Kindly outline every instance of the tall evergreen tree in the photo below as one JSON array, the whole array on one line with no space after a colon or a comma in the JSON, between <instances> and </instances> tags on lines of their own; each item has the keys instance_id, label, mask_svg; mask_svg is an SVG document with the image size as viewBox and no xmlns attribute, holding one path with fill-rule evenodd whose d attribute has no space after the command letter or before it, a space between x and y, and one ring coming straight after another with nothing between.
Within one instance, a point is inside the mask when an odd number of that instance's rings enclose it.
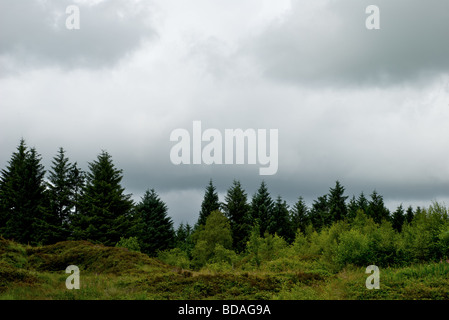
<instances>
[{"instance_id":1,"label":"tall evergreen tree","mask_svg":"<svg viewBox=\"0 0 449 320\"><path fill-rule=\"evenodd\" d=\"M353 195L348 204L347 208L348 212L347 216L349 220L349 221L353 221L357 214L357 212L359 209L359 207L356 199L354 195Z\"/></svg>"},{"instance_id":2,"label":"tall evergreen tree","mask_svg":"<svg viewBox=\"0 0 449 320\"><path fill-rule=\"evenodd\" d=\"M316 230L320 230L325 226L331 225L331 221L330 217L328 204L327 195L322 195L324 196L320 196L313 202L312 207L310 211L310 219L313 226Z\"/></svg>"},{"instance_id":3,"label":"tall evergreen tree","mask_svg":"<svg viewBox=\"0 0 449 320\"><path fill-rule=\"evenodd\" d=\"M53 222L53 227L52 242L66 240L70 234L70 223L71 215L75 209L77 198L77 193L80 188L82 188L82 179L80 171L75 164L71 164L65 154L65 150L61 147L51 163L53 164L49 173L48 182L48 190L50 198L50 212Z\"/></svg>"},{"instance_id":4,"label":"tall evergreen tree","mask_svg":"<svg viewBox=\"0 0 449 320\"><path fill-rule=\"evenodd\" d=\"M249 217L249 213L250 207L247 200L247 194L243 189L239 181L234 180L231 188L229 188L225 197L224 212L230 222L230 224L233 242L233 248L236 252L240 252L245 249L249 234L248 232L250 228Z\"/></svg>"},{"instance_id":5,"label":"tall evergreen tree","mask_svg":"<svg viewBox=\"0 0 449 320\"><path fill-rule=\"evenodd\" d=\"M363 210L365 214L366 213L367 213L368 208L369 204L369 202L367 198L365 196L363 192L361 192L357 200L357 202L359 209Z\"/></svg>"},{"instance_id":6,"label":"tall evergreen tree","mask_svg":"<svg viewBox=\"0 0 449 320\"><path fill-rule=\"evenodd\" d=\"M174 247L175 233L172 220L167 214L168 210L166 205L158 196L154 189L146 191L140 203L136 207L137 213L141 219L142 223L142 229L139 238L141 242L141 251L152 256L156 254L158 250L165 250Z\"/></svg>"},{"instance_id":7,"label":"tall evergreen tree","mask_svg":"<svg viewBox=\"0 0 449 320\"><path fill-rule=\"evenodd\" d=\"M200 211L198 220L195 227L197 228L202 225L204 226L207 218L210 214L212 212L220 209L220 204L218 194L215 187L212 182L211 178L208 185L206 188L205 193L202 204L201 205L201 211Z\"/></svg>"},{"instance_id":8,"label":"tall evergreen tree","mask_svg":"<svg viewBox=\"0 0 449 320\"><path fill-rule=\"evenodd\" d=\"M414 212L412 206L409 206L406 211L405 217L405 221L410 224L412 221L414 217Z\"/></svg>"},{"instance_id":9,"label":"tall evergreen tree","mask_svg":"<svg viewBox=\"0 0 449 320\"><path fill-rule=\"evenodd\" d=\"M398 209L393 213L392 218L392 226L396 231L401 232L405 219L405 212L404 212L402 204L396 208Z\"/></svg>"},{"instance_id":10,"label":"tall evergreen tree","mask_svg":"<svg viewBox=\"0 0 449 320\"><path fill-rule=\"evenodd\" d=\"M23 139L21 139L17 151L13 153L7 167L1 172L0 185L0 232L4 237L9 238L22 243L48 243L49 231L47 227L50 222L48 211L48 197L45 188L44 178L45 172L43 165L41 163L41 158L34 148L28 149Z\"/></svg>"},{"instance_id":11,"label":"tall evergreen tree","mask_svg":"<svg viewBox=\"0 0 449 320\"><path fill-rule=\"evenodd\" d=\"M328 205L330 218L332 222L344 219L347 215L347 211L346 202L347 196L344 195L345 188L341 185L339 181L336 181L336 184L334 188L330 188L328 199Z\"/></svg>"},{"instance_id":12,"label":"tall evergreen tree","mask_svg":"<svg viewBox=\"0 0 449 320\"><path fill-rule=\"evenodd\" d=\"M284 238L287 242L291 242L293 240L294 234L291 223L290 224L289 208L286 202L282 200L281 196L278 196L273 206L273 211L269 219L268 231L272 234L276 234Z\"/></svg>"},{"instance_id":13,"label":"tall evergreen tree","mask_svg":"<svg viewBox=\"0 0 449 320\"><path fill-rule=\"evenodd\" d=\"M304 233L308 224L310 223L310 218L308 214L308 209L306 204L303 198L300 196L297 201L291 209L290 212L291 221L293 230L295 232L299 229Z\"/></svg>"},{"instance_id":14,"label":"tall evergreen tree","mask_svg":"<svg viewBox=\"0 0 449 320\"><path fill-rule=\"evenodd\" d=\"M251 222L253 225L257 223L259 226L261 237L267 231L270 217L273 211L273 201L268 190L266 185L263 180L259 188L252 198L250 213L251 218Z\"/></svg>"},{"instance_id":15,"label":"tall evergreen tree","mask_svg":"<svg viewBox=\"0 0 449 320\"><path fill-rule=\"evenodd\" d=\"M184 251L190 256L192 250L194 246L194 243L192 237L193 232L193 228L187 223L186 224L182 223L181 223L176 230L175 235L175 242L174 247L179 248Z\"/></svg>"},{"instance_id":16,"label":"tall evergreen tree","mask_svg":"<svg viewBox=\"0 0 449 320\"><path fill-rule=\"evenodd\" d=\"M85 186L86 174L78 167L77 162L73 163L69 172L70 176L70 180L72 185L72 194L73 214L77 214L79 210L80 201L83 195L84 187Z\"/></svg>"},{"instance_id":17,"label":"tall evergreen tree","mask_svg":"<svg viewBox=\"0 0 449 320\"><path fill-rule=\"evenodd\" d=\"M77 239L85 239L111 246L115 245L121 238L130 236L130 230L132 214L133 202L130 195L124 194L124 189L121 185L122 175L122 170L117 169L113 163L112 158L107 152L102 151L94 162L89 163L89 171L86 175L86 181L79 204L78 214L74 215L73 220L73 236Z\"/></svg>"},{"instance_id":18,"label":"tall evergreen tree","mask_svg":"<svg viewBox=\"0 0 449 320\"><path fill-rule=\"evenodd\" d=\"M373 219L376 223L381 223L382 220L388 220L389 218L389 210L385 207L383 199L383 198L375 189L371 195L371 199L369 202L367 210L367 215Z\"/></svg>"}]
</instances>

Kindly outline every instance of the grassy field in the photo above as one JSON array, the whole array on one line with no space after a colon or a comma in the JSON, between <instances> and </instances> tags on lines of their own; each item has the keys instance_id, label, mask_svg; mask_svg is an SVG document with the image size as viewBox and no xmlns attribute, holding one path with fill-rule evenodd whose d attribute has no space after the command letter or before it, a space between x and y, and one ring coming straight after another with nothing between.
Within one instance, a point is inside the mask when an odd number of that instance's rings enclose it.
<instances>
[{"instance_id":1,"label":"grassy field","mask_svg":"<svg viewBox=\"0 0 449 320\"><path fill-rule=\"evenodd\" d=\"M281 260L273 261L263 268L247 271L237 268L233 270L221 271L206 269L194 271L174 267L140 253L129 251L123 248L107 247L83 241L69 241L47 246L37 247L26 246L0 238L0 299L28 300L39 299L69 300L74 299L92 300L99 299L171 299L214 299L218 300L239 299L273 300L320 299L328 300L381 299L449 299L449 262L412 265L400 268L385 268L380 270L380 290L368 290L364 284L369 275L365 273L365 268L349 266L337 271L328 268L314 257L298 257L294 266ZM64 271L68 265L77 265L80 270L80 290L67 290L65 283L68 276Z\"/></svg>"}]
</instances>

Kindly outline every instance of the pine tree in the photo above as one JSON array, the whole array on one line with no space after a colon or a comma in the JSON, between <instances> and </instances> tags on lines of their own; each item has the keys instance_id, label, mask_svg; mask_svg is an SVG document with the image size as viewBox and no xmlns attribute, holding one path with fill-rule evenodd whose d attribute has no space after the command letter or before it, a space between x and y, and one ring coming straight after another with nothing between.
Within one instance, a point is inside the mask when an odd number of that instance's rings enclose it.
<instances>
[{"instance_id":1,"label":"pine tree","mask_svg":"<svg viewBox=\"0 0 449 320\"><path fill-rule=\"evenodd\" d=\"M372 218L375 222L380 224L383 219L388 220L389 218L389 210L385 207L382 196L378 194L376 190L375 189L371 195L371 199L369 202L367 210L367 215Z\"/></svg>"},{"instance_id":2,"label":"pine tree","mask_svg":"<svg viewBox=\"0 0 449 320\"><path fill-rule=\"evenodd\" d=\"M347 208L348 212L347 216L349 220L349 221L353 221L357 214L358 209L359 211L359 206L356 199L354 195L353 195L348 204Z\"/></svg>"},{"instance_id":3,"label":"pine tree","mask_svg":"<svg viewBox=\"0 0 449 320\"><path fill-rule=\"evenodd\" d=\"M324 226L327 226L331 224L327 195L322 195L324 196L320 196L313 202L312 207L310 211L310 220L313 226L317 231L321 230Z\"/></svg>"},{"instance_id":4,"label":"pine tree","mask_svg":"<svg viewBox=\"0 0 449 320\"><path fill-rule=\"evenodd\" d=\"M330 188L328 199L328 205L331 222L338 221L344 219L347 215L347 210L346 203L347 196L344 196L345 188L341 185L339 181L336 181L336 184L334 188Z\"/></svg>"},{"instance_id":5,"label":"pine tree","mask_svg":"<svg viewBox=\"0 0 449 320\"><path fill-rule=\"evenodd\" d=\"M65 154L65 150L61 147L52 162L53 165L49 174L47 187L50 197L50 213L53 221L52 228L54 231L52 237L52 242L66 240L70 234L70 223L71 215L75 208L78 196L77 192L82 186L82 174L75 164L71 164Z\"/></svg>"},{"instance_id":6,"label":"pine tree","mask_svg":"<svg viewBox=\"0 0 449 320\"><path fill-rule=\"evenodd\" d=\"M414 217L414 212L412 206L409 206L407 209L405 216L405 221L409 224L411 223Z\"/></svg>"},{"instance_id":7,"label":"pine tree","mask_svg":"<svg viewBox=\"0 0 449 320\"><path fill-rule=\"evenodd\" d=\"M209 184L206 188L204 197L203 201L201 205L201 211L200 211L198 220L195 226L195 228L197 228L202 225L205 225L206 220L212 211L219 210L220 208L220 204L218 194L217 194L215 186L213 186L212 179L209 182Z\"/></svg>"},{"instance_id":8,"label":"pine tree","mask_svg":"<svg viewBox=\"0 0 449 320\"><path fill-rule=\"evenodd\" d=\"M293 231L295 232L299 229L300 231L304 233L306 229L306 228L310 222L310 218L308 214L308 209L304 200L301 196L300 196L290 211L290 214L292 226Z\"/></svg>"},{"instance_id":9,"label":"pine tree","mask_svg":"<svg viewBox=\"0 0 449 320\"><path fill-rule=\"evenodd\" d=\"M86 174L78 167L76 161L72 166L70 170L70 179L72 186L72 194L73 214L77 214L79 210L80 201L83 195L84 185L85 187Z\"/></svg>"},{"instance_id":10,"label":"pine tree","mask_svg":"<svg viewBox=\"0 0 449 320\"><path fill-rule=\"evenodd\" d=\"M167 214L168 210L166 205L158 196L154 189L146 191L140 203L136 207L137 213L141 219L142 223L142 229L139 238L141 242L141 251L149 255L154 256L158 250L162 251L174 247L175 233L172 220Z\"/></svg>"},{"instance_id":11,"label":"pine tree","mask_svg":"<svg viewBox=\"0 0 449 320\"><path fill-rule=\"evenodd\" d=\"M368 199L366 198L363 192L362 191L357 200L358 208L364 211L364 213L367 213L368 209L369 203Z\"/></svg>"},{"instance_id":12,"label":"pine tree","mask_svg":"<svg viewBox=\"0 0 449 320\"><path fill-rule=\"evenodd\" d=\"M228 189L223 208L226 216L229 220L230 224L233 242L233 249L237 252L241 252L245 249L249 234L248 235L249 226L249 213L250 207L247 201L247 194L243 189L239 181L235 180L234 179L232 187Z\"/></svg>"},{"instance_id":13,"label":"pine tree","mask_svg":"<svg viewBox=\"0 0 449 320\"><path fill-rule=\"evenodd\" d=\"M190 256L192 250L194 246L194 243L192 237L193 232L193 228L187 223L186 224L182 223L181 223L176 230L175 235L175 242L174 246L180 249L185 252Z\"/></svg>"},{"instance_id":14,"label":"pine tree","mask_svg":"<svg viewBox=\"0 0 449 320\"><path fill-rule=\"evenodd\" d=\"M75 239L83 239L101 243L110 246L114 246L122 236L126 238L130 236L130 231L133 203L131 199L131 195L124 195L124 189L120 184L123 177L122 170L117 169L112 161L112 157L106 152L102 151L94 162L89 163L89 171L86 176L86 182L79 203L78 214L73 216L73 235Z\"/></svg>"},{"instance_id":15,"label":"pine tree","mask_svg":"<svg viewBox=\"0 0 449 320\"><path fill-rule=\"evenodd\" d=\"M0 185L0 234L7 238L13 239L18 242L35 244L40 243L46 244L51 231L47 228L50 221L48 211L48 197L45 188L44 178L45 172L43 165L41 163L41 158L34 148L28 149L23 139L21 139L17 151L13 153L7 167L1 172Z\"/></svg>"},{"instance_id":16,"label":"pine tree","mask_svg":"<svg viewBox=\"0 0 449 320\"><path fill-rule=\"evenodd\" d=\"M401 232L405 219L405 212L404 212L402 204L396 208L398 209L393 213L392 220L392 226L396 231Z\"/></svg>"},{"instance_id":17,"label":"pine tree","mask_svg":"<svg viewBox=\"0 0 449 320\"><path fill-rule=\"evenodd\" d=\"M270 217L273 211L273 201L268 190L266 185L263 180L259 188L252 198L250 213L252 226L257 223L259 227L261 235L262 237L266 230L267 232Z\"/></svg>"},{"instance_id":18,"label":"pine tree","mask_svg":"<svg viewBox=\"0 0 449 320\"><path fill-rule=\"evenodd\" d=\"M289 208L286 202L282 200L281 196L278 196L273 206L273 211L269 221L268 230L270 234L276 234L281 237L288 242L292 242L294 234L291 223L290 224Z\"/></svg>"}]
</instances>

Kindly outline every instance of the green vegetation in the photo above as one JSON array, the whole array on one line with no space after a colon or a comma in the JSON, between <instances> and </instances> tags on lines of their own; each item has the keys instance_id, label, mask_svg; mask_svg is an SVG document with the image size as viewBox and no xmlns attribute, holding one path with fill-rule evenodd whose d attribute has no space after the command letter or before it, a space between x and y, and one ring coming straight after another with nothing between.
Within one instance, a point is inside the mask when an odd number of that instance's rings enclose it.
<instances>
[{"instance_id":1,"label":"green vegetation","mask_svg":"<svg viewBox=\"0 0 449 320\"><path fill-rule=\"evenodd\" d=\"M449 239L449 211L442 203L434 202L427 208L405 208L401 205L392 214L385 206L382 196L374 190L368 200L363 193L346 201L345 189L339 181L324 195L318 197L309 209L301 195L291 209L279 194L274 201L264 180L250 201L239 181L235 180L221 203L211 179L206 189L197 223L193 227L183 223L175 230L166 205L154 189L148 189L138 204L134 203L121 185L122 171L116 168L110 155L103 150L89 166L89 172L84 173L66 157L63 148L59 150L47 179L39 156L34 148L28 149L23 139L0 175L0 298L35 299L422 299L448 299ZM83 284L81 290L67 290L64 285L66 277L65 270L72 263L80 268ZM381 269L381 290L367 290L365 286L365 267L375 265Z\"/></svg>"},{"instance_id":2,"label":"green vegetation","mask_svg":"<svg viewBox=\"0 0 449 320\"><path fill-rule=\"evenodd\" d=\"M366 277L365 268L351 264L336 268L320 255L306 254L307 250L303 245L307 241L305 236L300 234L290 246L278 236L259 237L256 229L251 236L251 251L244 255L236 257L233 266L228 261L216 259L196 271L170 265L141 253L130 251L124 248L102 246L85 241L65 241L53 245L30 247L0 238L0 299L90 299L245 299L445 299L449 299L449 262L418 263L402 267L390 267L380 268L380 290L368 290L365 286ZM73 264L80 268L80 290L69 290L64 286L67 275L64 268ZM182 257L183 253L178 249L172 249L171 256ZM165 260L171 255L166 251L159 256ZM184 256L184 263L188 263L188 259Z\"/></svg>"}]
</instances>

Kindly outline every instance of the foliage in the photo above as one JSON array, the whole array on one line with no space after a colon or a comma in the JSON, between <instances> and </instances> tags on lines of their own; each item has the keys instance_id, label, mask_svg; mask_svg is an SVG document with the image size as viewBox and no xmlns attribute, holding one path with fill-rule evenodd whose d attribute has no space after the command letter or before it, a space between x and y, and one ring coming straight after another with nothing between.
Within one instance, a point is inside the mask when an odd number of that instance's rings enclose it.
<instances>
[{"instance_id":1,"label":"foliage","mask_svg":"<svg viewBox=\"0 0 449 320\"><path fill-rule=\"evenodd\" d=\"M250 225L250 220L249 213L250 207L247 201L247 195L243 189L239 181L235 180L234 179L232 187L228 189L223 207L225 215L229 218L233 242L233 249L237 252L242 252L245 248L246 242L248 238L248 232Z\"/></svg>"},{"instance_id":2,"label":"foliage","mask_svg":"<svg viewBox=\"0 0 449 320\"><path fill-rule=\"evenodd\" d=\"M212 212L206 220L204 227L197 230L194 236L195 246L192 251L192 262L194 267L199 268L203 266L212 259L217 259L216 255L220 252L220 247L218 250L216 246L220 246L225 249L232 249L232 237L229 220L219 211L217 210Z\"/></svg>"},{"instance_id":3,"label":"foliage","mask_svg":"<svg viewBox=\"0 0 449 320\"><path fill-rule=\"evenodd\" d=\"M273 210L273 201L271 197L266 184L263 180L259 188L252 198L251 205L250 214L253 225L256 224L259 226L260 235L262 236L268 228L270 218L272 214Z\"/></svg>"},{"instance_id":4,"label":"foliage","mask_svg":"<svg viewBox=\"0 0 449 320\"><path fill-rule=\"evenodd\" d=\"M220 204L218 195L216 191L216 189L212 182L212 178L209 182L208 186L206 188L205 193L202 204L201 203L201 208L196 226L197 227L198 227L205 224L207 218L211 213L212 212L220 209Z\"/></svg>"},{"instance_id":5,"label":"foliage","mask_svg":"<svg viewBox=\"0 0 449 320\"><path fill-rule=\"evenodd\" d=\"M86 177L86 182L80 202L80 210L78 214L73 217L73 235L75 239L87 239L111 246L118 242L121 236L128 236L131 224L131 212L133 207L133 203L129 195L124 194L124 189L121 185L122 175L122 170L117 169L113 163L112 158L107 152L103 151L98 156L96 161L89 163L89 171Z\"/></svg>"},{"instance_id":6,"label":"foliage","mask_svg":"<svg viewBox=\"0 0 449 320\"><path fill-rule=\"evenodd\" d=\"M7 167L1 171L0 184L0 234L7 238L15 240L22 243L46 243L50 241L52 233L55 227L53 219L48 210L48 196L45 189L44 177L45 173L44 167L41 163L41 158L35 148L28 149L23 138L16 150L12 155Z\"/></svg>"},{"instance_id":7,"label":"foliage","mask_svg":"<svg viewBox=\"0 0 449 320\"><path fill-rule=\"evenodd\" d=\"M117 247L125 248L131 251L140 252L141 250L137 237L128 237L130 238L121 237L119 242L114 246Z\"/></svg>"},{"instance_id":8,"label":"foliage","mask_svg":"<svg viewBox=\"0 0 449 320\"><path fill-rule=\"evenodd\" d=\"M141 246L143 252L149 254L150 256L154 256L158 250L162 251L173 247L175 239L175 233L172 220L168 215L166 204L162 201L155 191L152 189L146 191L140 203L136 207L137 221L141 224L139 228L138 236Z\"/></svg>"},{"instance_id":9,"label":"foliage","mask_svg":"<svg viewBox=\"0 0 449 320\"><path fill-rule=\"evenodd\" d=\"M77 203L84 184L84 175L77 166L77 164L71 164L65 154L65 150L60 148L57 156L55 156L52 162L53 165L50 170L47 184L49 196L50 197L49 208L52 217L54 221L54 233L53 231L51 243L67 239L70 235L70 224L71 214L76 213Z\"/></svg>"},{"instance_id":10,"label":"foliage","mask_svg":"<svg viewBox=\"0 0 449 320\"><path fill-rule=\"evenodd\" d=\"M187 253L179 248L175 248L171 249L162 251L159 251L157 257L162 261L170 265L176 266L185 269L189 269L191 266L191 262Z\"/></svg>"}]
</instances>

